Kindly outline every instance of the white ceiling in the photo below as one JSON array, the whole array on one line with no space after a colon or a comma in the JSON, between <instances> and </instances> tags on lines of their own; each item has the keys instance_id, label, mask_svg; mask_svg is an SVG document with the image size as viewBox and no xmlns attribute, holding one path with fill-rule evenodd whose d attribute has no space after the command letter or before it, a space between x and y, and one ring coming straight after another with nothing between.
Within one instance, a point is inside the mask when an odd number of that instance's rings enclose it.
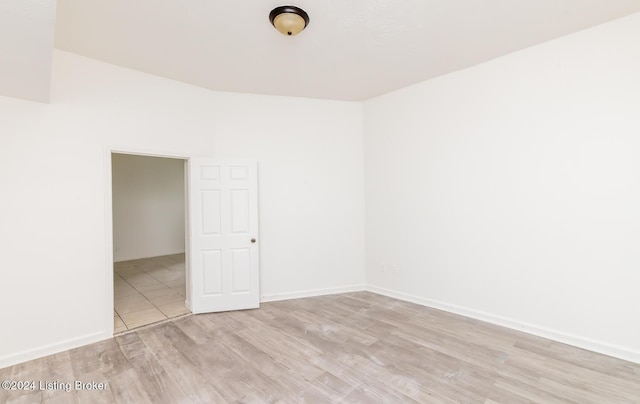
<instances>
[{"instance_id":1,"label":"white ceiling","mask_svg":"<svg viewBox=\"0 0 640 404\"><path fill-rule=\"evenodd\" d=\"M57 18L55 30L55 44L58 48L108 62L216 90L347 100L363 100L417 82L466 67L573 32L640 11L640 0L297 0L293 2L272 0L57 0ZM268 22L269 11L277 5L298 5L308 12L311 20L308 28L298 36L288 37L279 34ZM40 35L38 44L26 37L17 38L24 47L43 57L39 47L46 37L33 21L28 27ZM41 3L43 8L54 0L0 0L0 5L7 3ZM49 66L34 57L31 64L39 71ZM4 65L0 65L0 76L5 77ZM0 27L7 18L0 13Z\"/></svg>"},{"instance_id":2,"label":"white ceiling","mask_svg":"<svg viewBox=\"0 0 640 404\"><path fill-rule=\"evenodd\" d=\"M0 0L0 95L8 96L44 102L49 100L52 52L54 39L54 31L56 4L55 0Z\"/></svg>"}]
</instances>

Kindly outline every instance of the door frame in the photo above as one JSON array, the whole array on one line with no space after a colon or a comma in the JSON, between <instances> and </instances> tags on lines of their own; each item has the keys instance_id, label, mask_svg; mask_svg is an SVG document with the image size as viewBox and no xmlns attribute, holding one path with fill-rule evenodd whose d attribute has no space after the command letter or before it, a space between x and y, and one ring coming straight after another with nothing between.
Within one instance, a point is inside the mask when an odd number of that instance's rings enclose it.
<instances>
[{"instance_id":1,"label":"door frame","mask_svg":"<svg viewBox=\"0 0 640 404\"><path fill-rule=\"evenodd\" d=\"M114 310L114 295L113 222L113 194L112 165L112 154L123 154L146 157L154 157L178 159L185 161L185 169L184 173L185 181L184 195L185 199L185 281L186 288L185 295L185 305L191 312L190 295L190 279L191 275L190 256L189 199L190 184L189 167L190 161L193 156L189 154L127 147L108 146L105 151L104 159L105 167L105 226L106 232L105 277L106 290L105 303L105 333L113 338L114 332L113 314Z\"/></svg>"}]
</instances>

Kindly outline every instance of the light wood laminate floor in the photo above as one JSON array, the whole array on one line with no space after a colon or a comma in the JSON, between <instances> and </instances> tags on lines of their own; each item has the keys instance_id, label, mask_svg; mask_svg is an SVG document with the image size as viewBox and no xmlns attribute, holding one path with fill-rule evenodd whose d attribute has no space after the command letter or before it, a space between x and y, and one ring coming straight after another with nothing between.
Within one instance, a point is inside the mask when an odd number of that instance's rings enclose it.
<instances>
[{"instance_id":1,"label":"light wood laminate floor","mask_svg":"<svg viewBox=\"0 0 640 404\"><path fill-rule=\"evenodd\" d=\"M74 391L54 390L22 392L0 390L0 402L44 403L233 403L237 402L276 403L401 403L410 402L433 403L640 403L640 365L616 359L485 323L366 292L360 292L263 304L260 309L216 314L193 315L138 329L109 340L0 370L0 380L70 382L108 382L105 391Z\"/></svg>"}]
</instances>

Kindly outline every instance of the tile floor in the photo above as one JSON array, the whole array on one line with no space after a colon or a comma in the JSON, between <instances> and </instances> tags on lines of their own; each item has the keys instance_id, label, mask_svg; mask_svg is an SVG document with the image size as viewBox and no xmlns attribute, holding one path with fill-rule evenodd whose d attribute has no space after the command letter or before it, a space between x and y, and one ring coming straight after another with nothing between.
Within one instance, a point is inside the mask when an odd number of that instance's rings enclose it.
<instances>
[{"instance_id":1,"label":"tile floor","mask_svg":"<svg viewBox=\"0 0 640 404\"><path fill-rule=\"evenodd\" d=\"M118 333L152 323L190 313L185 306L185 259L184 254L172 255L119 262L114 264L114 287L115 291L114 302L114 332Z\"/></svg>"}]
</instances>

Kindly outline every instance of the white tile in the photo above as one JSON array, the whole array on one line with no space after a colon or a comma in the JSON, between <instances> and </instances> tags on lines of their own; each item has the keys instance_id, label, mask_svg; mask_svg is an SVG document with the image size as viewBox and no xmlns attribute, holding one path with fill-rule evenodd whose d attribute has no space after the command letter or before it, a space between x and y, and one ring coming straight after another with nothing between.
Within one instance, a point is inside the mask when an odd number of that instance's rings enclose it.
<instances>
[{"instance_id":1,"label":"white tile","mask_svg":"<svg viewBox=\"0 0 640 404\"><path fill-rule=\"evenodd\" d=\"M137 286L136 289L138 292L144 295L151 295L156 292L161 291L165 291L170 287L158 282L153 284L147 285Z\"/></svg>"},{"instance_id":2,"label":"white tile","mask_svg":"<svg viewBox=\"0 0 640 404\"><path fill-rule=\"evenodd\" d=\"M180 315L189 313L189 311L186 307L183 300L175 302L159 306L160 311L161 311L169 318L175 317Z\"/></svg>"},{"instance_id":3,"label":"white tile","mask_svg":"<svg viewBox=\"0 0 640 404\"><path fill-rule=\"evenodd\" d=\"M118 332L159 321L167 317L175 317L189 312L184 303L186 294L184 262L184 254L173 255L136 260L119 263L114 276L114 288L116 313L114 317L114 329Z\"/></svg>"},{"instance_id":4,"label":"white tile","mask_svg":"<svg viewBox=\"0 0 640 404\"><path fill-rule=\"evenodd\" d=\"M167 268L172 269L170 270L175 270L179 271L184 272L186 267L184 262L180 263L175 263L167 266Z\"/></svg>"},{"instance_id":5,"label":"white tile","mask_svg":"<svg viewBox=\"0 0 640 404\"><path fill-rule=\"evenodd\" d=\"M168 287L169 286L162 285L162 287L147 291L141 291L140 293L144 295L148 300L151 300L159 296L162 296L170 294L173 292L173 289Z\"/></svg>"},{"instance_id":6,"label":"white tile","mask_svg":"<svg viewBox=\"0 0 640 404\"><path fill-rule=\"evenodd\" d=\"M182 274L173 272L165 268L151 272L147 273L160 282L165 284L171 282L177 281L182 279Z\"/></svg>"},{"instance_id":7,"label":"white tile","mask_svg":"<svg viewBox=\"0 0 640 404\"><path fill-rule=\"evenodd\" d=\"M125 279L135 288L145 286L149 286L161 283L157 281L157 280L150 276L146 274L138 274L136 275Z\"/></svg>"},{"instance_id":8,"label":"white tile","mask_svg":"<svg viewBox=\"0 0 640 404\"><path fill-rule=\"evenodd\" d=\"M150 302L157 307L167 304L176 302L180 302L184 303L185 297L180 295L172 293L170 289L168 294L167 293L153 297L149 297Z\"/></svg>"},{"instance_id":9,"label":"white tile","mask_svg":"<svg viewBox=\"0 0 640 404\"><path fill-rule=\"evenodd\" d=\"M114 293L114 295L116 299L118 298L131 296L137 294L139 294L135 289L131 288L115 288Z\"/></svg>"},{"instance_id":10,"label":"white tile","mask_svg":"<svg viewBox=\"0 0 640 404\"><path fill-rule=\"evenodd\" d=\"M126 325L129 329L149 324L166 319L167 318L161 311L154 307L153 308L127 313L121 314L122 319Z\"/></svg>"},{"instance_id":11,"label":"white tile","mask_svg":"<svg viewBox=\"0 0 640 404\"><path fill-rule=\"evenodd\" d=\"M152 308L154 307L152 303L148 301L145 297L139 294L135 294L137 295L133 295L119 298L115 300L115 308L119 315L126 313Z\"/></svg>"},{"instance_id":12,"label":"white tile","mask_svg":"<svg viewBox=\"0 0 640 404\"><path fill-rule=\"evenodd\" d=\"M181 287L185 287L185 283L184 280L180 280L178 281L174 281L165 283L165 285L171 288Z\"/></svg>"},{"instance_id":13,"label":"white tile","mask_svg":"<svg viewBox=\"0 0 640 404\"><path fill-rule=\"evenodd\" d=\"M120 269L116 269L115 272L116 274L124 279L126 279L126 278L137 274L144 273L144 271L134 267L130 267L132 268Z\"/></svg>"},{"instance_id":14,"label":"white tile","mask_svg":"<svg viewBox=\"0 0 640 404\"><path fill-rule=\"evenodd\" d=\"M123 321L120 317L121 316L115 316L114 319L114 326L117 330L118 327L126 327L124 322Z\"/></svg>"}]
</instances>

